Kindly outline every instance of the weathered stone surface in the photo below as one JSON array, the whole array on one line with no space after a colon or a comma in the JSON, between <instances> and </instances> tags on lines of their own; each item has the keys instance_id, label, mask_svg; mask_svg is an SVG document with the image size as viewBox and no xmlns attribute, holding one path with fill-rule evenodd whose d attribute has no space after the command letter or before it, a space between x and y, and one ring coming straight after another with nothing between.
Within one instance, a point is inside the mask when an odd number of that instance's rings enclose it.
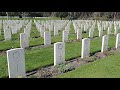
<instances>
[{"instance_id":1,"label":"weathered stone surface","mask_svg":"<svg viewBox=\"0 0 120 90\"><path fill-rule=\"evenodd\" d=\"M22 48L15 48L17 49L12 49L7 51L7 56L8 68L9 78L22 78L23 76L23 79L26 75L25 68L25 55L24 57L25 53L24 55L24 49Z\"/></svg>"},{"instance_id":2,"label":"weathered stone surface","mask_svg":"<svg viewBox=\"0 0 120 90\"><path fill-rule=\"evenodd\" d=\"M54 44L54 65L56 65L60 64L65 63L65 43L63 42L58 42Z\"/></svg>"},{"instance_id":3,"label":"weathered stone surface","mask_svg":"<svg viewBox=\"0 0 120 90\"><path fill-rule=\"evenodd\" d=\"M107 51L108 49L108 44L109 36L108 35L104 35L102 38L102 43L101 52Z\"/></svg>"},{"instance_id":4,"label":"weathered stone surface","mask_svg":"<svg viewBox=\"0 0 120 90\"><path fill-rule=\"evenodd\" d=\"M89 38L85 38L83 39L82 40L82 47L81 54L81 58L88 57L90 52L90 39Z\"/></svg>"}]
</instances>

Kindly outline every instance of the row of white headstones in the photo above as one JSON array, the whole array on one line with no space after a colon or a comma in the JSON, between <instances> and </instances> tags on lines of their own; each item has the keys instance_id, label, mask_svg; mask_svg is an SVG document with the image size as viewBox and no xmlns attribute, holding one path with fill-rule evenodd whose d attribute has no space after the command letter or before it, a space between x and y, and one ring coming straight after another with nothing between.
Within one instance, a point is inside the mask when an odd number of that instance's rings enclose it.
<instances>
[{"instance_id":1,"label":"row of white headstones","mask_svg":"<svg viewBox=\"0 0 120 90\"><path fill-rule=\"evenodd\" d=\"M62 40L63 42L68 41L68 37L70 28L71 21L69 22L67 22L67 27L66 25L65 27L66 23L65 24L61 24L62 28L63 28L64 25L65 30L62 31L62 29L58 28L60 29L55 28L56 27L58 26L54 25L54 28L55 29L51 29L51 27L53 28L53 25L47 25L50 27L46 27L50 30L49 31L45 31L46 29L44 28L46 28L44 24L44 26L39 24L40 23L38 23L34 21L38 30L40 33L41 37L45 38L44 39L44 45L50 45L51 43L51 31L54 30L54 35L58 35L58 30L60 30L63 32L62 35ZM85 24L83 29L82 26L83 25L82 23L80 28L77 24L77 22L76 24L74 20L73 22L73 26L74 26L75 33L77 33L77 39L81 40L82 38L82 32L84 31L88 32L89 30L89 37L92 38L93 38L94 29L96 28L95 25L95 23L93 23L92 27L91 25L87 25L90 26L86 28L86 26ZM28 34L29 35L25 35L25 34L26 33L24 33L20 34L20 44L22 45L19 45L23 48L29 47L29 39L28 39L30 36L30 32L29 34L30 30L28 33L27 31L29 30L26 30L27 33L26 34ZM108 29L108 33L106 34L110 35L111 33L112 28L112 24L108 25L102 29L102 25L101 27L99 23L98 25L99 37L103 36L103 30L106 30L106 28ZM119 32L118 31L119 28L117 24L114 24L114 33L115 35Z\"/></svg>"},{"instance_id":2,"label":"row of white headstones","mask_svg":"<svg viewBox=\"0 0 120 90\"><path fill-rule=\"evenodd\" d=\"M1 34L1 28L3 27L4 30L5 28L4 33L4 34L8 33L6 34L16 34L20 29L21 28L26 25L29 21L30 20L0 20L0 36ZM59 29L59 30L63 29L60 27L63 27L66 23L67 22L69 21L63 20L64 21L58 20L50 20L52 21L49 20L45 22L46 21L42 21L38 20L39 21L34 20L35 25L36 23L36 28L37 26L39 33L40 31L41 25L42 25L47 29L48 27L50 31L52 31L54 26L55 29ZM45 32L43 31L44 29L44 28L42 28L43 30L41 32ZM9 33L6 32L6 30L9 32ZM55 35L56 33L57 35L57 30L56 31ZM28 25L29 26L28 24L26 27L26 29ZM7 35L3 36L6 37L6 36ZM30 22L32 21L31 19Z\"/></svg>"},{"instance_id":3,"label":"row of white headstones","mask_svg":"<svg viewBox=\"0 0 120 90\"><path fill-rule=\"evenodd\" d=\"M26 24L30 21L26 20L27 21L23 20L0 20L0 36L1 34L1 30L3 27L4 33L4 39L7 40L11 40L12 36L11 38L11 34L17 34L21 29L21 28L26 25L26 28L27 28L28 24L27 26Z\"/></svg>"},{"instance_id":4,"label":"row of white headstones","mask_svg":"<svg viewBox=\"0 0 120 90\"><path fill-rule=\"evenodd\" d=\"M4 35L4 39L7 40L11 40L12 36L11 38L11 34L15 34L18 33L23 26L26 26L25 28L24 27L24 31L20 37L22 36L24 37L26 36L24 35L23 34L23 33L26 34L26 35L28 38L29 40L30 36L31 28L32 21L30 19L30 23L27 19L26 21L25 20L16 21L12 20L7 20L9 21L6 20L2 22L2 20L0 20L0 36L1 34L1 29L3 24ZM46 23L43 21L39 22L41 21L35 21L34 19L34 22L37 28L38 32L40 32L40 36L43 37L44 37L44 31L45 33L46 29L49 29L49 33L50 32L54 30L54 35L58 35L58 31L63 29L66 25L68 22L69 21L62 20L64 21L58 20L50 21L46 21ZM26 22L27 20L27 26L26 23ZM65 28L70 27L68 26ZM70 21L69 24L68 25L70 25Z\"/></svg>"},{"instance_id":5,"label":"row of white headstones","mask_svg":"<svg viewBox=\"0 0 120 90\"><path fill-rule=\"evenodd\" d=\"M99 33L99 37L101 37L103 34L103 30L107 30L107 34L110 35L108 34L113 34L111 32L113 25L114 27L114 34L116 35L118 32L119 27L120 29L120 22L118 21L115 22L105 21L100 22L102 21L91 21L87 22L89 21L84 22L80 21L73 21L73 25L75 29L75 33L77 33L77 30L78 28L82 30L82 31L86 31L86 33L89 29L89 37L93 38L91 37L93 37L93 33L95 28L98 28Z\"/></svg>"},{"instance_id":6,"label":"row of white headstones","mask_svg":"<svg viewBox=\"0 0 120 90\"><path fill-rule=\"evenodd\" d=\"M62 20L63 24L61 24L61 27L57 28L58 26L57 24L56 26L54 22L54 29L52 29L53 27L53 25L48 25L51 27L47 27L44 25L42 25L34 21L38 31L40 32L40 36L44 38L44 45L51 45L51 31L54 30L54 35L58 35L58 31L60 30L61 32L64 27L66 29L64 30L63 31L63 40L62 38L63 42L68 40L68 34L70 27L71 22L63 22ZM29 43L30 33L30 28L28 33L28 30L24 30L27 32L25 33L20 33L20 47L23 48L29 47ZM46 31L46 29L49 29L49 31Z\"/></svg>"},{"instance_id":7,"label":"row of white headstones","mask_svg":"<svg viewBox=\"0 0 120 90\"><path fill-rule=\"evenodd\" d=\"M24 77L26 76L25 69L25 59L24 52L24 48L15 48L17 49L12 49L7 51L7 55L8 67L9 77L12 78ZM65 63L65 43L63 42L58 42L54 44L54 65L59 65L57 64ZM90 38L86 38L82 39L82 47L81 54L81 58L83 58L87 56L89 56L90 50ZM106 51L108 47L108 40L109 36L108 35L104 35L106 36L103 36L102 43L101 52ZM116 47L117 49L120 45L120 34L117 34L116 39ZM78 33L83 31L77 28L78 37L80 36L81 38L81 35L82 34ZM50 36L50 34L47 35L44 31L44 37L46 36ZM69 31L66 30L66 33L65 35L68 34ZM75 28L74 30L76 30L77 29L75 27L78 25L75 26L74 24L74 28ZM64 34L63 35L65 38L66 36L64 36ZM100 28L99 32L101 30ZM64 32L65 32L65 30L63 31ZM69 25L68 23L67 25ZM26 36L26 33L25 34ZM22 41L22 38L21 39Z\"/></svg>"},{"instance_id":8,"label":"row of white headstones","mask_svg":"<svg viewBox=\"0 0 120 90\"><path fill-rule=\"evenodd\" d=\"M74 20L73 23L74 29L76 34L77 32L77 30L80 29L82 30L80 32L79 30L78 33L83 31L87 31L85 32L89 31L89 37L92 38L93 36L94 28L96 28L96 23L98 28L99 34L99 36L100 38L103 34L103 30L107 30L106 29L108 30L108 35L111 34L112 25L114 24L114 34L117 34L118 30L119 27L120 29L120 22L118 21L114 22L104 21L100 22L102 21L92 21L88 20L90 21L86 20L87 21L83 20ZM54 30L54 36L57 35L58 35L58 30L61 30L61 32L64 26L65 28L64 32L63 37L66 32L67 33L69 34L69 30L71 22L70 20L70 22L66 20L61 21L63 20L50 21L46 21L46 23L42 21L43 22L37 21L34 20L34 22L37 28L38 32L40 32L40 36L43 37L44 37L44 33L46 29L49 29L49 33L50 32ZM10 20L12 21L3 21L4 32L4 36L5 40L11 40L11 32L12 30L12 34L16 34L19 30L20 32L20 27L21 29L24 25L25 20L24 22L24 20L18 21L17 22ZM32 21L30 21L30 22L26 20L28 24L27 24L25 29L24 27L24 34L25 32L27 36L30 37L31 25ZM0 22L0 33L1 31L1 26L2 28L1 20ZM79 37L76 39L80 38L81 40L81 37ZM67 34L66 34L66 38L67 38ZM78 36L80 36L79 34Z\"/></svg>"}]
</instances>

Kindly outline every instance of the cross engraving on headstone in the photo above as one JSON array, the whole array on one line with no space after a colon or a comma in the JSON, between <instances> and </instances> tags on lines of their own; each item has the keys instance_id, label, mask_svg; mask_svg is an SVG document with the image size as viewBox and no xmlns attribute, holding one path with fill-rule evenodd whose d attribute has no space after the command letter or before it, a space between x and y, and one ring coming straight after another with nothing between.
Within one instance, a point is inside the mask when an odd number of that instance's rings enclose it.
<instances>
[{"instance_id":1,"label":"cross engraving on headstone","mask_svg":"<svg viewBox=\"0 0 120 90\"><path fill-rule=\"evenodd\" d=\"M60 45L59 43L58 48L60 51L63 47L63 45L61 44Z\"/></svg>"}]
</instances>

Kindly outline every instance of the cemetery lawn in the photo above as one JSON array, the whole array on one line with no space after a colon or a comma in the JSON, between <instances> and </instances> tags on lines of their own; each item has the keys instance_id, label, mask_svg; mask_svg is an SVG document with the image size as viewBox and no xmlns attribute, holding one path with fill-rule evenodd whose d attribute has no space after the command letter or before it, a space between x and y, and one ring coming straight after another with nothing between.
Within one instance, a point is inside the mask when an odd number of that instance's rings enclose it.
<instances>
[{"instance_id":1,"label":"cemetery lawn","mask_svg":"<svg viewBox=\"0 0 120 90\"><path fill-rule=\"evenodd\" d=\"M53 65L54 61L54 47L52 46L44 48L37 48L33 49L25 50L25 60L26 68L26 72L34 70L40 68L51 65ZM65 60L70 60L74 58L80 57L81 55L81 41L79 42L75 42L65 43ZM8 77L7 61L7 59L6 54L2 54L4 55L0 55L0 77ZM97 37L96 39L91 40L90 51L90 53L95 53L101 50L101 44L102 38ZM115 45L115 36L111 35L109 38L109 48L114 47Z\"/></svg>"},{"instance_id":2,"label":"cemetery lawn","mask_svg":"<svg viewBox=\"0 0 120 90\"><path fill-rule=\"evenodd\" d=\"M82 65L82 66L78 68L73 71L71 71L56 77L54 78L120 78L120 62L119 64L120 60L120 53L117 53L117 54L106 57L104 59L100 59L94 62L84 65Z\"/></svg>"},{"instance_id":3,"label":"cemetery lawn","mask_svg":"<svg viewBox=\"0 0 120 90\"><path fill-rule=\"evenodd\" d=\"M43 48L42 48L31 49L25 50L25 56L26 72L30 71L47 66L52 65L53 65L54 59L54 48L51 44L51 46ZM80 57L81 55L81 41L76 41L74 42L69 42L65 43L65 60L70 60L74 58ZM22 28L20 32L16 34L12 35L12 40L10 41L4 41L3 29L2 31L2 35L0 37L0 52L2 51L6 52L5 51L10 49L12 48L16 48L20 47L19 36L20 33L23 33L24 29ZM42 45L44 44L44 40L41 36L40 38L40 34L37 30L35 26L35 24L33 24L31 31L30 43L30 47L35 46ZM102 39L102 37L99 38L97 28L94 32L94 37L97 37L93 39L92 38L90 45L90 53L92 54L101 51ZM0 54L0 78L3 77L8 77L7 59L6 54ZM62 31L60 31L58 36L53 36L53 30L51 33L51 40L52 44L56 42L58 42L62 41ZM111 48L115 46L115 41L116 37L114 35L110 35L109 38L109 43L108 47ZM73 26L71 23L70 29L69 40L76 40L76 34L74 32ZM88 38L88 32L82 34L82 38ZM107 31L104 31L104 35L107 34Z\"/></svg>"}]
</instances>

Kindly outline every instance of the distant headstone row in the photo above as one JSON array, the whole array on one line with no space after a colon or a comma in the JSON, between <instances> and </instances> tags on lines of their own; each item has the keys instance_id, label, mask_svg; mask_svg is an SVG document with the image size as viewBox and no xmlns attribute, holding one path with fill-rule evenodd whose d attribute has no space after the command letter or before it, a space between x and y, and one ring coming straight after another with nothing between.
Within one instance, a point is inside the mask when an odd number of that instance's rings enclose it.
<instances>
[{"instance_id":1,"label":"distant headstone row","mask_svg":"<svg viewBox=\"0 0 120 90\"><path fill-rule=\"evenodd\" d=\"M107 34L110 35L111 33L112 28L114 28L114 34L115 36L118 32L119 27L120 29L120 21L105 21L89 20L75 20L71 21L65 20L44 20L46 21L40 20L42 21L38 20L34 20L34 23L37 29L40 34L40 36L44 38L44 45L50 45L51 43L51 34L47 34L47 33L51 33L52 31L54 32L54 36L59 35L59 33L57 32L61 31L62 33L62 42L64 42L68 41L69 32L71 23L73 23L73 26L75 31L76 37L78 40L82 40L82 32L89 32L89 37L92 38L94 37L94 31L97 29L99 33L99 37L102 37L103 35L103 31L106 30L107 30ZM15 34L19 32L21 28L25 27L23 33L27 34L23 36L25 37L29 39L20 40L20 46L25 48L28 47L29 47L29 42L31 30L32 24L32 20L0 20L0 35L1 33L1 28L5 29L4 30L4 36L5 40L11 40L12 36L11 34ZM22 37L20 32L20 39L21 37L22 39L23 35ZM46 38L49 37L49 40ZM25 44L25 46L21 46L23 45ZM47 36L48 35L50 36Z\"/></svg>"}]
</instances>

